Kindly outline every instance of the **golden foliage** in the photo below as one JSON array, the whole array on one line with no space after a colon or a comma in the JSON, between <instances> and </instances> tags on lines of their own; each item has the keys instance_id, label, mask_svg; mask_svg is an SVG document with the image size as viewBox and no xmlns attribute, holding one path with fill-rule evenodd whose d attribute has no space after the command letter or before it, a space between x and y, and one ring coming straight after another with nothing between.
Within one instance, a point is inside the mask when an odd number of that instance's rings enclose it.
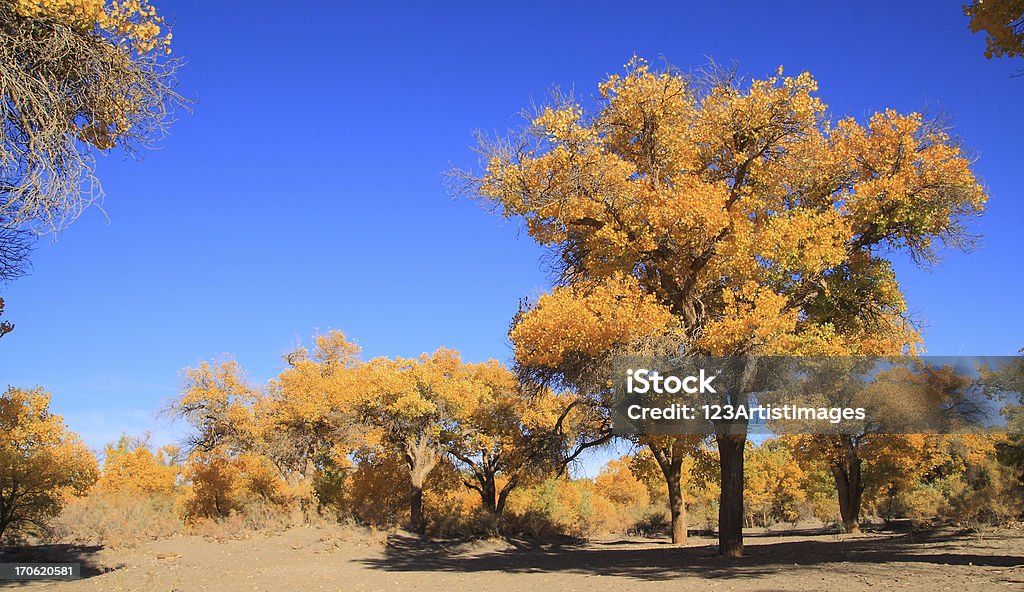
<instances>
[{"instance_id":1,"label":"golden foliage","mask_svg":"<svg viewBox=\"0 0 1024 592\"><path fill-rule=\"evenodd\" d=\"M525 365L557 367L569 352L595 356L617 345L627 343L634 338L663 330L672 323L673 318L669 310L657 302L655 298L640 291L638 282L633 277L616 275L604 283L591 288L569 287L555 289L552 293L541 296L535 307L520 317L509 333L515 348L516 360Z\"/></svg>"},{"instance_id":2,"label":"golden foliage","mask_svg":"<svg viewBox=\"0 0 1024 592\"><path fill-rule=\"evenodd\" d=\"M97 491L129 495L148 494L170 494L176 485L179 468L170 464L169 452L173 454L174 450L158 449L154 454L144 442L133 442L127 436L123 436L116 444L108 445L105 450L103 467L98 481L95 486Z\"/></svg>"},{"instance_id":3,"label":"golden foliage","mask_svg":"<svg viewBox=\"0 0 1024 592\"><path fill-rule=\"evenodd\" d=\"M983 30L986 34L986 45L985 56L989 59L996 57L1017 57L1024 56L1024 0L975 0L969 4L963 6L963 13L970 18L969 27L974 34Z\"/></svg>"},{"instance_id":4,"label":"golden foliage","mask_svg":"<svg viewBox=\"0 0 1024 592\"><path fill-rule=\"evenodd\" d=\"M562 266L562 285L519 316L510 334L520 364L556 368L570 351L594 357L625 341L651 333L678 331L678 342L695 354L890 354L912 350L920 338L906 320L906 306L887 262L876 254L887 248L902 250L923 261L934 260L936 241L955 246L967 244L961 221L981 211L988 196L971 171L971 162L942 126L915 113L906 115L890 110L873 115L865 126L851 118L830 122L811 74L771 76L742 87L727 73L713 72L703 79L671 71L655 72L641 59L631 61L623 74L613 74L599 86L602 102L599 111L586 115L581 106L565 99L537 113L526 136L482 147L488 165L474 187L479 196L499 206L506 217L522 217L533 240L552 249Z\"/></svg>"},{"instance_id":5,"label":"golden foliage","mask_svg":"<svg viewBox=\"0 0 1024 592\"><path fill-rule=\"evenodd\" d=\"M631 457L622 457L608 462L601 470L595 481L595 488L596 492L616 504L627 507L632 506L644 508L650 503L650 496L646 485L635 476L631 469Z\"/></svg>"},{"instance_id":6,"label":"golden foliage","mask_svg":"<svg viewBox=\"0 0 1024 592\"><path fill-rule=\"evenodd\" d=\"M212 518L225 517L244 511L250 503L264 503L270 505L285 506L294 501L285 483L267 458L254 454L246 453L230 457L221 452L194 454L185 465L184 475L188 485L181 505L186 518Z\"/></svg>"},{"instance_id":7,"label":"golden foliage","mask_svg":"<svg viewBox=\"0 0 1024 592\"><path fill-rule=\"evenodd\" d=\"M82 493L94 483L97 477L97 463L95 458L74 432L67 429L61 416L49 411L50 394L41 388L27 389L9 387L0 396L0 540L32 533L45 533L49 530L48 521L56 515L71 496Z\"/></svg>"},{"instance_id":8,"label":"golden foliage","mask_svg":"<svg viewBox=\"0 0 1024 592\"><path fill-rule=\"evenodd\" d=\"M767 441L756 447L749 447L746 451L744 489L745 509L750 521L765 526L770 526L772 522L779 521L795 522L799 515L798 503L806 499L804 487L805 473L796 462L788 448L774 441Z\"/></svg>"},{"instance_id":9,"label":"golden foliage","mask_svg":"<svg viewBox=\"0 0 1024 592\"><path fill-rule=\"evenodd\" d=\"M172 35L166 28L164 19L157 15L156 9L146 0L16 0L15 5L18 12L25 17L54 19L78 30L89 33L96 31L109 35L116 42L123 42L139 53L146 53L158 49L169 52Z\"/></svg>"}]
</instances>

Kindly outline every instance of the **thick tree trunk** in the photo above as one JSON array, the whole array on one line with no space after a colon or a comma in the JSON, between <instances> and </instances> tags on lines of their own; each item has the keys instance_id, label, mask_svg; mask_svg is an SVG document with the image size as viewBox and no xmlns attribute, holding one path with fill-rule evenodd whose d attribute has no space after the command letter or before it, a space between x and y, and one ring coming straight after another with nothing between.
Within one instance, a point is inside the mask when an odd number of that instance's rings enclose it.
<instances>
[{"instance_id":1,"label":"thick tree trunk","mask_svg":"<svg viewBox=\"0 0 1024 592\"><path fill-rule=\"evenodd\" d=\"M434 450L425 437L421 435L415 440L407 440L405 447L405 458L409 467L411 488L410 495L410 529L420 534L424 534L426 524L423 514L423 487L426 476L436 465L437 458Z\"/></svg>"},{"instance_id":2,"label":"thick tree trunk","mask_svg":"<svg viewBox=\"0 0 1024 592\"><path fill-rule=\"evenodd\" d=\"M423 535L425 531L425 522L422 511L423 503L423 492L422 485L413 484L411 487L410 508L410 529L415 532Z\"/></svg>"},{"instance_id":3,"label":"thick tree trunk","mask_svg":"<svg viewBox=\"0 0 1024 592\"><path fill-rule=\"evenodd\" d=\"M497 501L497 495L495 479L494 475L487 475L484 480L480 483L480 493L483 507L494 515L499 513Z\"/></svg>"},{"instance_id":4,"label":"thick tree trunk","mask_svg":"<svg viewBox=\"0 0 1024 592\"><path fill-rule=\"evenodd\" d=\"M746 439L746 433L738 434L720 434L716 436L720 458L721 490L719 512L719 554L729 557L739 557L743 555L743 535L744 509L743 505L744 485L744 451Z\"/></svg>"},{"instance_id":5,"label":"thick tree trunk","mask_svg":"<svg viewBox=\"0 0 1024 592\"><path fill-rule=\"evenodd\" d=\"M843 454L840 460L831 465L831 470L834 477L839 496L840 513L845 531L851 533L860 533L859 522L863 489L861 474L862 459L858 455L856 446L848 438L844 438L843 445Z\"/></svg>"},{"instance_id":6,"label":"thick tree trunk","mask_svg":"<svg viewBox=\"0 0 1024 592\"><path fill-rule=\"evenodd\" d=\"M497 480L495 474L486 474L482 477L478 474L476 478L478 485L466 484L479 493L481 497L482 507L494 515L499 516L501 515L507 502L508 496L517 485L518 481L516 477L512 477L499 491L497 488Z\"/></svg>"}]
</instances>

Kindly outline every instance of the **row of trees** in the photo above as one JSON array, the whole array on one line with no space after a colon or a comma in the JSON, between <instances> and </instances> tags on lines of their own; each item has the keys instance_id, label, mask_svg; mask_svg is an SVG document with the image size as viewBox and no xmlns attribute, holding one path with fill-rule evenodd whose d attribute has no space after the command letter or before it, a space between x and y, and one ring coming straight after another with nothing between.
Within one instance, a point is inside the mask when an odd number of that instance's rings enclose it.
<instances>
[{"instance_id":1,"label":"row of trees","mask_svg":"<svg viewBox=\"0 0 1024 592\"><path fill-rule=\"evenodd\" d=\"M296 351L283 375L265 388L248 385L234 364L204 365L189 372L183 397L171 410L196 428L189 464L195 507L230 512L222 485L240 470L252 490L270 498L281 484L314 484L321 502L349 475L381 458L402 459L408 480L410 522L422 531L424 483L445 458L490 513L501 514L511 492L540 475L558 473L584 450L610 442L608 368L619 354L718 355L902 355L916 353L920 341L890 264L895 253L930 265L939 246L970 247L965 220L982 212L988 196L971 171L971 162L942 121L886 109L863 124L851 118L832 121L809 73L744 82L717 67L695 76L652 70L640 59L599 85L599 104L585 107L566 96L532 116L524 134L481 143L484 170L454 173L463 189L525 224L530 236L551 250L559 278L553 291L519 311L510 333L517 359L513 373L496 363L466 364L448 349L417 359L359 360L357 349L338 334L321 337L313 353ZM161 58L171 37L146 2L20 1L0 3L4 138L0 185L0 281L24 273L31 234L62 229L98 194L89 149L142 146L160 133L170 108L182 102L172 91L174 63ZM59 505L49 491L76 492L94 471L75 439L61 430L37 391L8 391L10 427L2 449L10 486L0 499L0 517L8 524L52 514ZM721 554L741 555L747 440L743 425L715 436ZM866 435L827 440L811 437L792 448L828 461L848 529L856 528L865 485ZM707 444L692 437L640 437L665 480L675 541L686 541L684 467ZM991 55L1014 55L1021 36L1019 4L994 2L967 6L972 28L989 33ZM998 442L1003 459L1020 458L1019 441ZM53 477L46 489L26 485L36 473ZM46 473L60 465L68 475Z\"/></svg>"},{"instance_id":2,"label":"row of trees","mask_svg":"<svg viewBox=\"0 0 1024 592\"><path fill-rule=\"evenodd\" d=\"M292 482L346 479L357 459L399 458L403 461L409 488L409 510L412 529L423 532L423 487L442 455L457 467L467 488L478 493L483 508L500 515L512 490L558 465L574 434L588 419L576 411L571 398L542 388L526 394L516 377L500 363L465 364L456 351L444 349L414 359L388 358L361 361L358 348L338 331L316 337L313 351L300 349L287 355L288 367L265 387L257 388L246 382L236 362L206 363L187 371L183 395L168 411L188 421L195 430L190 446L202 464L228 463L253 454L268 461L281 479Z\"/></svg>"},{"instance_id":3,"label":"row of trees","mask_svg":"<svg viewBox=\"0 0 1024 592\"><path fill-rule=\"evenodd\" d=\"M498 528L508 533L586 535L603 532L653 534L669 531L675 540L685 540L688 512L698 528L714 529L720 491L713 438L695 439L685 453L672 451L675 481L665 479L665 450L652 441L605 465L595 479L571 479L550 456L545 467L533 438L550 438L551 424L516 435L500 446L492 434L482 443L469 416L444 422L415 437L409 432L400 440L369 436L379 420L355 417L328 419L327 440L340 441L336 428L344 425L360 434L356 450L328 459L305 459L293 442L279 449L267 439L199 444L189 454L172 445L153 450L146 439L123 438L104 449L101 464L48 408L48 395L40 389L9 389L0 398L0 427L17 437L17 446L0 446L0 541L43 534L66 503L70 514L57 520L59 533L84 542L107 542L180 531L184 524L244 520L254 527L267 526L266 516L317 515L383 526L411 522L436 534L482 532ZM964 523L999 522L1019 517L1024 487L1024 465L1002 454L1020 443L1004 434L863 436L858 443L859 470L858 497L866 512L879 517L952 518ZM745 445L744 526L764 526L813 518L847 527L835 462L811 436L785 436ZM223 434L254 430L252 409L235 408L207 425ZM230 363L193 369L194 378L218 376L216 390L239 378L236 366ZM404 448L410 442L436 452L425 475L414 474L422 464ZM524 405L500 414L519 425L534 412ZM283 423L265 424L272 431L287 430ZM197 402L194 389L181 399ZM123 523L133 515L138 523L131 528ZM261 398L259 406L280 404ZM300 473L284 467L305 465ZM1008 409L1019 417L1020 404Z\"/></svg>"}]
</instances>

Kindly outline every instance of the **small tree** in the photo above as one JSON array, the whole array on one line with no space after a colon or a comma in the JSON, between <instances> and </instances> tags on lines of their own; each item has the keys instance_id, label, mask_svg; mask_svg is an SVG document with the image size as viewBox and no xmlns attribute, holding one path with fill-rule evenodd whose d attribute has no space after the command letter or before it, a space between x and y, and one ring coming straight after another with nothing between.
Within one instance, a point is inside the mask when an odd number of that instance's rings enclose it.
<instances>
[{"instance_id":1,"label":"small tree","mask_svg":"<svg viewBox=\"0 0 1024 592\"><path fill-rule=\"evenodd\" d=\"M678 436L642 436L637 439L648 447L661 472L667 491L667 498L670 514L672 543L678 545L686 545L688 534L688 523L685 498L683 490L683 479L684 463L687 458L695 458L703 452L702 445L703 436L680 435Z\"/></svg>"},{"instance_id":2,"label":"small tree","mask_svg":"<svg viewBox=\"0 0 1024 592\"><path fill-rule=\"evenodd\" d=\"M464 379L461 360L457 352L442 348L430 355L425 354L417 359L392 359L380 358L368 362L365 375L366 397L361 406L361 415L365 423L379 430L381 443L404 459L408 471L410 488L409 503L411 529L422 534L425 530L426 524L423 512L423 491L426 478L437 464L442 444L442 426L449 416L447 404Z\"/></svg>"},{"instance_id":3,"label":"small tree","mask_svg":"<svg viewBox=\"0 0 1024 592\"><path fill-rule=\"evenodd\" d=\"M325 469L335 472L349 470L351 463L348 457L355 450L367 444L365 425L359 421L358 408L365 398L365 369L360 357L361 349L340 331L333 331L315 337L313 352L301 347L285 356L288 366L269 386L267 396L257 401L255 410L260 450L279 465L284 475L304 480Z\"/></svg>"},{"instance_id":4,"label":"small tree","mask_svg":"<svg viewBox=\"0 0 1024 592\"><path fill-rule=\"evenodd\" d=\"M559 418L569 402L569 397L556 395L549 389L539 389L532 393L524 391L514 374L495 360L486 363L466 365L461 368L463 375L457 388L448 392L447 407L451 413L441 433L444 450L470 474L464 485L480 495L483 508L495 515L501 515L511 491L545 472L556 470L558 446L552 446L552 433Z\"/></svg>"},{"instance_id":5,"label":"small tree","mask_svg":"<svg viewBox=\"0 0 1024 592\"><path fill-rule=\"evenodd\" d=\"M773 521L794 521L798 515L796 505L805 499L806 495L802 487L806 474L795 461L789 449L778 441L768 440L757 446L748 446L746 453L745 500L749 523L759 522L761 526L770 526Z\"/></svg>"},{"instance_id":6,"label":"small tree","mask_svg":"<svg viewBox=\"0 0 1024 592\"><path fill-rule=\"evenodd\" d=\"M965 403L963 394L972 381L950 367L925 367L915 370L900 365L881 371L866 383L860 378L837 378L843 385L843 393L838 400L850 406L867 403L872 407L876 416L862 432L851 434L805 434L785 438L798 460L808 468L823 462L834 478L843 526L846 532L858 532L863 503L866 496L877 497L880 489L886 493L895 486L904 487L921 476L936 462L934 453L935 439L918 434L886 433L899 431L904 420L940 409L953 409ZM949 420L972 419L969 412L962 416L949 412Z\"/></svg>"},{"instance_id":7,"label":"small tree","mask_svg":"<svg viewBox=\"0 0 1024 592\"><path fill-rule=\"evenodd\" d=\"M176 464L177 449L172 446L161 447L154 452L150 450L148 434L141 438L131 438L124 434L116 443L108 444L104 453L104 461L96 489L103 492L130 494L167 494L173 491L177 483L179 468Z\"/></svg>"},{"instance_id":8,"label":"small tree","mask_svg":"<svg viewBox=\"0 0 1024 592\"><path fill-rule=\"evenodd\" d=\"M57 515L69 495L82 493L95 482L98 474L96 459L74 432L67 429L61 416L52 414L49 410L50 394L40 388L27 390L10 387L0 396L0 540L26 534L49 532L48 520Z\"/></svg>"}]
</instances>

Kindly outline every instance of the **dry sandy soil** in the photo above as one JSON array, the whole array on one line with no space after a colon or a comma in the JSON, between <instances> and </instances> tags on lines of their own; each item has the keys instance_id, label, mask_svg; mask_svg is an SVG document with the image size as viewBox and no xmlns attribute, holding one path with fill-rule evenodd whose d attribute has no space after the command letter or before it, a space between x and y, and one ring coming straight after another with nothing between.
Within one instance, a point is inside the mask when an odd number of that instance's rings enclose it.
<instances>
[{"instance_id":1,"label":"dry sandy soil","mask_svg":"<svg viewBox=\"0 0 1024 592\"><path fill-rule=\"evenodd\" d=\"M21 590L89 591L262 591L341 590L346 591L409 590L454 592L465 589L476 592L530 590L555 591L697 590L773 591L778 590L900 590L927 591L1024 590L1024 531L998 530L981 536L944 529L908 534L881 533L843 536L799 531L750 533L747 538L748 557L733 561L714 556L713 539L696 536L685 549L652 539L609 539L577 544L497 541L425 542L406 534L377 535L327 528L295 528L278 535L218 542L197 537L178 537L151 542L128 550L62 546L33 549L34 556L0 556L0 561L41 559L38 553L47 553L52 560L81 561L85 578L64 582L5 583L11 588Z\"/></svg>"}]
</instances>

